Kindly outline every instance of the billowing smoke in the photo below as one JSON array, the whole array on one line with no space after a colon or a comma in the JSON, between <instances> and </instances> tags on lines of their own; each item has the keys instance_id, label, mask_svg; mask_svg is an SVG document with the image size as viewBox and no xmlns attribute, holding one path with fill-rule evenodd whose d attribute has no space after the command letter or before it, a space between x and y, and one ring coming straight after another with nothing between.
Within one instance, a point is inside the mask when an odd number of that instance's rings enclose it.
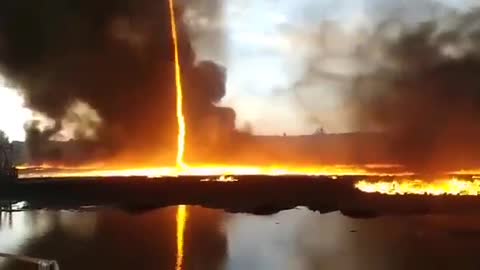
<instances>
[{"instance_id":1,"label":"billowing smoke","mask_svg":"<svg viewBox=\"0 0 480 270\"><path fill-rule=\"evenodd\" d=\"M445 18L453 21L434 21L424 22L411 28L400 30L397 36L390 39L381 38L378 49L382 58L382 63L373 73L357 77L354 83L351 102L355 112L353 120L357 128L364 127L387 132L387 151L400 162L417 169L462 168L475 165L477 152L480 148L480 76L480 10L475 10L465 15Z\"/></svg>"},{"instance_id":2,"label":"billowing smoke","mask_svg":"<svg viewBox=\"0 0 480 270\"><path fill-rule=\"evenodd\" d=\"M347 102L341 112L349 116L351 131L378 131L381 136L324 136L315 147L305 138L298 138L288 147L282 138L246 137L234 130L235 114L233 110L214 106L225 94L226 70L213 62L200 60L204 58L227 62L223 39L221 1L195 0L178 0L178 15L187 122L187 160L205 160L212 157L242 161L296 160L318 164L322 162L398 162L417 169L455 168L473 166L480 144L477 139L480 135L480 18L480 10L460 11L430 0L416 1L401 7L395 5L401 1L366 1L368 23L355 31L347 30L336 22L325 20L320 30L300 37L316 45L308 56L308 72L293 88L337 89ZM176 146L175 94L173 54L167 1L147 0L88 0L12 1L0 3L0 73L22 90L29 108L53 120L49 125L34 121L27 126L29 150L37 162L48 160L74 163L108 159L113 157L130 162L163 164L174 161ZM315 99L306 96L311 108ZM309 113L309 118L318 121L315 113ZM241 150L243 141L249 146Z\"/></svg>"},{"instance_id":3,"label":"billowing smoke","mask_svg":"<svg viewBox=\"0 0 480 270\"><path fill-rule=\"evenodd\" d=\"M168 2L153 0L64 0L38 1L34 0L16 1L11 0L0 3L0 73L23 91L28 107L54 121L46 126L35 121L27 125L27 140L33 159L38 162L55 161L74 163L106 159L114 156L129 157L129 162L138 161L164 162L173 160L176 144L176 135L174 70ZM178 18L180 37L181 64L183 69L185 98L188 127L200 137L212 137L210 141L202 143L204 147L218 145L220 136L211 134L233 128L235 115L232 110L213 106L225 93L225 69L212 62L198 62L181 18ZM177 6L177 17L183 16L181 6ZM58 147L57 138L69 141Z\"/></svg>"},{"instance_id":4,"label":"billowing smoke","mask_svg":"<svg viewBox=\"0 0 480 270\"><path fill-rule=\"evenodd\" d=\"M324 32L316 43L319 54L308 61L309 71L299 83L315 83L333 82L338 84L339 94L345 97L345 108L348 112L351 129L357 131L372 131L380 133L381 137L369 151L384 160L401 163L417 171L426 170L465 168L478 165L477 153L480 148L480 41L480 8L461 12L430 1L413 2L402 9L392 8L392 1L383 1L385 5L380 7L373 5L375 1L367 1L372 4L379 15L370 16L369 25L353 33L343 30L335 24L328 29L336 29L326 38ZM331 72L339 62L325 61L330 57L336 57L348 63L348 69L342 68L343 72ZM345 40L333 49L326 48L325 41L331 42L336 39ZM341 51L345 43L349 48Z\"/></svg>"},{"instance_id":5,"label":"billowing smoke","mask_svg":"<svg viewBox=\"0 0 480 270\"><path fill-rule=\"evenodd\" d=\"M226 37L225 28L226 20L224 17L225 9L224 11L225 0L177 0L185 5L185 9L183 19L188 29L189 36L192 42L194 48L197 53L199 58L204 59L209 59L222 64L226 64Z\"/></svg>"}]
</instances>

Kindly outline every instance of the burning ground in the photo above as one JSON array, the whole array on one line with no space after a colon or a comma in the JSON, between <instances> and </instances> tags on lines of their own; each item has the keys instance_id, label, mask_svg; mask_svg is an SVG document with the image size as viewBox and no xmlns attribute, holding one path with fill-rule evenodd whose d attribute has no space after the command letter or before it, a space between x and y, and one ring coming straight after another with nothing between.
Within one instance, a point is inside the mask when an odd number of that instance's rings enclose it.
<instances>
[{"instance_id":1,"label":"burning ground","mask_svg":"<svg viewBox=\"0 0 480 270\"><path fill-rule=\"evenodd\" d=\"M368 70L340 77L314 69L303 78L328 76L349 86L347 103L352 112L352 129L363 129L361 133L350 135L318 135L303 138L295 147L287 146L284 138L258 137L235 129L235 113L232 109L215 106L225 94L226 70L212 61L197 61L188 32L182 19L185 6L177 5L172 10L173 1L80 1L45 1L3 2L0 7L0 69L9 81L20 88L30 108L51 120L48 126L36 120L27 125L29 149L34 163L59 164L74 166L94 164L93 169L76 168L86 175L147 175L151 176L189 174L221 175L225 174L324 175L392 175L431 172L446 172L477 167L476 151L479 145L476 139L480 133L478 123L479 82L475 74L479 71L478 9L462 14L446 13L445 17L407 24L386 20L370 28L369 39L355 50L354 58L360 63L367 63ZM368 167L368 163L381 164L397 164L401 169L392 173L385 173ZM368 182L359 182L357 187L368 192L385 189L381 182L368 186ZM216 2L210 5L193 4L193 8L215 11L221 5ZM413 185L421 190L413 193L438 194L430 186ZM438 183L448 191L461 179L448 179L448 184ZM401 194L406 186L393 181L394 194ZM221 164L254 164L249 167L222 165L204 165L211 162ZM104 163L135 169L110 169ZM173 169L158 169L158 164L166 165ZM315 65L320 59L313 57L309 60ZM186 167L185 160L192 161L192 168ZM418 183L413 178L400 181ZM476 189L476 182L466 189Z\"/></svg>"},{"instance_id":2,"label":"burning ground","mask_svg":"<svg viewBox=\"0 0 480 270\"><path fill-rule=\"evenodd\" d=\"M464 176L464 181L454 180L455 185L444 185L451 189L441 191L437 188L432 189L434 193L421 192L423 183L414 182L410 187L411 194L399 196L390 189L378 189L389 191L388 196L374 192L370 189L364 190L364 182L355 189L355 185L361 177L290 176L282 175L273 176L259 175L257 176L240 176L219 178L200 176L167 177L157 178L135 177L98 177L39 179L33 179L10 185L1 184L0 195L1 200L27 201L29 209L82 209L87 210L93 206L118 208L133 213L140 213L162 207L177 205L198 205L210 208L222 209L232 212L242 212L267 215L283 210L303 206L322 213L340 211L346 215L356 217L372 217L380 215L424 214L478 214L479 204L478 195L480 191L478 181L471 177ZM369 178L373 181L379 178Z\"/></svg>"}]
</instances>

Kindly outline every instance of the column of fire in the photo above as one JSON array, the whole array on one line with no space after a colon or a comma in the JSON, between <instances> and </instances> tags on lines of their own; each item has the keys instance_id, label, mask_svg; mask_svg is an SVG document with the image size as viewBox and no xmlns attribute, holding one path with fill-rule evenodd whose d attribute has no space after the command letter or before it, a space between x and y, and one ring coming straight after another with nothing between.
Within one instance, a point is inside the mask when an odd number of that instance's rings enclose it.
<instances>
[{"instance_id":1,"label":"column of fire","mask_svg":"<svg viewBox=\"0 0 480 270\"><path fill-rule=\"evenodd\" d=\"M176 101L176 114L178 127L177 144L177 152L176 161L177 173L181 173L186 167L184 160L185 147L186 127L185 118L183 112L183 91L181 73L181 65L179 57L178 35L177 32L176 19L174 5L174 0L169 0L169 5L171 24L171 33L174 51L175 73ZM184 252L184 236L187 217L187 209L185 205L180 205L177 210L176 217L176 240L177 249L175 269L178 270L183 270Z\"/></svg>"}]
</instances>

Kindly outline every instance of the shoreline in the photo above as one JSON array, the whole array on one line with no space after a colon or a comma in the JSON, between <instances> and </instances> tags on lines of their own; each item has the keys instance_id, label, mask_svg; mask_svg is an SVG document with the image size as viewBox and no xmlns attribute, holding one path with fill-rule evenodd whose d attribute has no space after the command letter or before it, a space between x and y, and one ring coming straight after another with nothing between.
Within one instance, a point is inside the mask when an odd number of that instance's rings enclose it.
<instances>
[{"instance_id":1,"label":"shoreline","mask_svg":"<svg viewBox=\"0 0 480 270\"><path fill-rule=\"evenodd\" d=\"M227 182L205 181L206 176L165 177L159 178L135 177L112 177L52 178L22 179L16 182L0 184L0 201L26 201L29 205L28 209L78 210L93 206L117 208L133 214L141 213L160 208L177 205L193 205L222 210L233 213L247 213L261 215L269 215L284 210L300 207L305 207L311 210L326 213L338 211L347 216L362 218L390 215L413 215L438 214L473 215L480 214L480 196L461 196L443 195L439 196L421 195L384 195L376 193L365 193L355 188L354 183L363 178L359 176L330 177L324 176L251 176L234 176L237 181Z\"/></svg>"}]
</instances>

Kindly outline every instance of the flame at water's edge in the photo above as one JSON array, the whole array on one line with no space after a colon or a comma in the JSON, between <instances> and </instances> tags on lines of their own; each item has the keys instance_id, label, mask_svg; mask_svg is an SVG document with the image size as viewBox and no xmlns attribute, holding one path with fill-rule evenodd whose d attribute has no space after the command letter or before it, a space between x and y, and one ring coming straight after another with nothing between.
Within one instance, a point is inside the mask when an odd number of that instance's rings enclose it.
<instances>
[{"instance_id":1,"label":"flame at water's edge","mask_svg":"<svg viewBox=\"0 0 480 270\"><path fill-rule=\"evenodd\" d=\"M463 178L459 175L444 179L440 179L431 181L427 181L420 179L404 179L382 180L364 180L358 181L354 187L363 192L370 193L375 193L387 195L424 195L439 196L444 195L467 196L480 196L480 181L477 177L473 177L470 179Z\"/></svg>"},{"instance_id":2,"label":"flame at water's edge","mask_svg":"<svg viewBox=\"0 0 480 270\"><path fill-rule=\"evenodd\" d=\"M29 167L27 166L19 167L21 178L52 177L87 177L132 176L160 177L167 176L206 176L239 175L269 175L273 176L280 175L333 176L348 176L357 175L380 176L405 176L412 175L412 173L396 169L395 165L391 165L395 170L392 172L384 172L378 170L378 166L368 165L362 166L340 165L310 167L273 165L271 166L260 166L218 165L196 165L178 168L180 167L134 168L111 168L107 167L103 168L87 167L64 167L44 166ZM383 165L380 169L385 169L387 165Z\"/></svg>"}]
</instances>

